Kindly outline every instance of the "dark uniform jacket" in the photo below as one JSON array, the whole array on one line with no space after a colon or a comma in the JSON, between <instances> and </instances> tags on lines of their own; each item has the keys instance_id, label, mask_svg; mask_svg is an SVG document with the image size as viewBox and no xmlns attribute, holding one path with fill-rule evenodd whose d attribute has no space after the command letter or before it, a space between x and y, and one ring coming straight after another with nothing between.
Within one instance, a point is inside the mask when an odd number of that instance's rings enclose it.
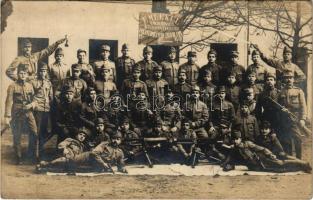
<instances>
[{"instance_id":1,"label":"dark uniform jacket","mask_svg":"<svg viewBox=\"0 0 313 200\"><path fill-rule=\"evenodd\" d=\"M260 133L257 119L252 115L248 114L250 115L245 116L241 115L236 119L236 123L240 124L241 138L244 140L255 142L255 140L259 135Z\"/></svg>"},{"instance_id":2,"label":"dark uniform jacket","mask_svg":"<svg viewBox=\"0 0 313 200\"><path fill-rule=\"evenodd\" d=\"M162 79L158 80L150 79L151 80L147 80L146 83L148 91L150 97L155 96L164 97L165 93L165 90L168 86L168 82L166 80Z\"/></svg>"},{"instance_id":3,"label":"dark uniform jacket","mask_svg":"<svg viewBox=\"0 0 313 200\"><path fill-rule=\"evenodd\" d=\"M285 153L281 144L275 133L271 132L270 134L266 135L259 135L256 139L256 144L257 144L266 148L273 152L276 156L281 155L285 154Z\"/></svg>"},{"instance_id":4,"label":"dark uniform jacket","mask_svg":"<svg viewBox=\"0 0 313 200\"><path fill-rule=\"evenodd\" d=\"M131 94L136 94L136 90L144 91L143 92L147 95L145 96L149 96L148 93L147 86L145 82L138 80L140 81L135 81L132 79L125 79L122 86L122 94L125 99L126 99L127 94L133 95Z\"/></svg>"},{"instance_id":5,"label":"dark uniform jacket","mask_svg":"<svg viewBox=\"0 0 313 200\"><path fill-rule=\"evenodd\" d=\"M158 66L157 62L156 62L152 60L146 61L147 60L142 60L138 62L137 61L137 65L139 65L141 69L142 73L141 71L141 78L139 78L143 81L145 81L151 79L153 75L153 68L157 66Z\"/></svg>"},{"instance_id":6,"label":"dark uniform jacket","mask_svg":"<svg viewBox=\"0 0 313 200\"><path fill-rule=\"evenodd\" d=\"M235 117L235 112L234 107L232 103L226 100L222 101L215 99L215 100L213 103L213 111L210 113L212 114L211 119L212 124L210 125L218 126L221 120L223 119L231 123L234 121Z\"/></svg>"},{"instance_id":7,"label":"dark uniform jacket","mask_svg":"<svg viewBox=\"0 0 313 200\"><path fill-rule=\"evenodd\" d=\"M222 79L222 83L226 84L227 82L227 77L230 72L234 72L236 76L236 80L239 85L242 82L244 74L245 74L245 68L242 66L238 64L232 64L226 67L222 68L221 73Z\"/></svg>"},{"instance_id":8,"label":"dark uniform jacket","mask_svg":"<svg viewBox=\"0 0 313 200\"><path fill-rule=\"evenodd\" d=\"M34 79L32 82L32 86L33 84L35 94L34 95L34 110L36 111L45 112L49 112L50 110L50 105L52 101L53 97L53 91L51 82L47 79Z\"/></svg>"},{"instance_id":9,"label":"dark uniform jacket","mask_svg":"<svg viewBox=\"0 0 313 200\"><path fill-rule=\"evenodd\" d=\"M64 155L66 158L73 159L78 155L84 152L85 148L85 147L83 143L75 139L70 138L66 138L66 139L58 144L58 148L61 149L67 149L68 151L68 153Z\"/></svg>"},{"instance_id":10,"label":"dark uniform jacket","mask_svg":"<svg viewBox=\"0 0 313 200\"><path fill-rule=\"evenodd\" d=\"M186 102L184 111L184 116L190 120L191 121L195 123L195 127L193 128L200 128L205 126L206 125L207 125L209 118L208 108L207 108L206 104L199 100L197 101L192 101Z\"/></svg>"},{"instance_id":11,"label":"dark uniform jacket","mask_svg":"<svg viewBox=\"0 0 313 200\"><path fill-rule=\"evenodd\" d=\"M199 75L199 71L200 67L196 64L191 64L187 62L185 63L181 65L180 64L179 71L182 69L186 70L186 74L187 78L186 82L190 84L191 85L196 85L198 80Z\"/></svg>"},{"instance_id":12,"label":"dark uniform jacket","mask_svg":"<svg viewBox=\"0 0 313 200\"><path fill-rule=\"evenodd\" d=\"M129 57L122 57L124 56L120 57L116 60L116 64L117 80L117 87L119 88L121 87L123 82L126 79L131 79L132 69L135 63L135 60L133 58Z\"/></svg>"},{"instance_id":13,"label":"dark uniform jacket","mask_svg":"<svg viewBox=\"0 0 313 200\"><path fill-rule=\"evenodd\" d=\"M163 61L161 64L161 65L163 69L163 74L164 78L168 83L172 90L174 88L175 84L179 83L178 82L178 78L177 80L178 74L179 64L177 62L173 61L174 62L168 61Z\"/></svg>"},{"instance_id":14,"label":"dark uniform jacket","mask_svg":"<svg viewBox=\"0 0 313 200\"><path fill-rule=\"evenodd\" d=\"M212 63L209 63L205 65L200 68L199 73L199 81L201 81L204 76L205 70L210 70L212 74L212 83L216 85L219 85L220 83L220 71L222 68L221 66L215 63L211 64Z\"/></svg>"}]
</instances>

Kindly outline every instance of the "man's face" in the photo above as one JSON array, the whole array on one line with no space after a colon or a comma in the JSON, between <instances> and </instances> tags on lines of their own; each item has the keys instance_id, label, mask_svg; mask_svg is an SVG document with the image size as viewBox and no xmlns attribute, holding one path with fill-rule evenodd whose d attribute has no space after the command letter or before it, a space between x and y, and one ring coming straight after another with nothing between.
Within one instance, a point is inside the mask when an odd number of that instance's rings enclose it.
<instances>
[{"instance_id":1,"label":"man's face","mask_svg":"<svg viewBox=\"0 0 313 200\"><path fill-rule=\"evenodd\" d=\"M272 88L274 88L274 87L276 83L275 78L271 77L268 77L266 80L266 85Z\"/></svg>"},{"instance_id":2,"label":"man's face","mask_svg":"<svg viewBox=\"0 0 313 200\"><path fill-rule=\"evenodd\" d=\"M262 135L266 136L267 135L271 132L270 128L261 128L260 130Z\"/></svg>"},{"instance_id":3,"label":"man's face","mask_svg":"<svg viewBox=\"0 0 313 200\"><path fill-rule=\"evenodd\" d=\"M96 127L97 132L102 132L103 131L105 127L104 124L100 123L101 124L97 124Z\"/></svg>"},{"instance_id":4,"label":"man's face","mask_svg":"<svg viewBox=\"0 0 313 200\"><path fill-rule=\"evenodd\" d=\"M105 50L103 51L102 51L100 55L101 55L101 56L104 60L108 60L110 55L110 51Z\"/></svg>"},{"instance_id":5,"label":"man's face","mask_svg":"<svg viewBox=\"0 0 313 200\"><path fill-rule=\"evenodd\" d=\"M92 90L91 90L89 94L89 98L93 101L96 99L97 95L96 96L96 91Z\"/></svg>"},{"instance_id":6,"label":"man's face","mask_svg":"<svg viewBox=\"0 0 313 200\"><path fill-rule=\"evenodd\" d=\"M252 60L254 64L258 64L260 60L260 56L258 55L253 55L252 58Z\"/></svg>"},{"instance_id":7,"label":"man's face","mask_svg":"<svg viewBox=\"0 0 313 200\"><path fill-rule=\"evenodd\" d=\"M206 83L210 83L212 79L212 78L210 74L208 74L204 76L203 79Z\"/></svg>"},{"instance_id":8,"label":"man's face","mask_svg":"<svg viewBox=\"0 0 313 200\"><path fill-rule=\"evenodd\" d=\"M171 60L175 60L176 58L176 53L175 52L171 52L170 54L169 52L169 59Z\"/></svg>"},{"instance_id":9,"label":"man's face","mask_svg":"<svg viewBox=\"0 0 313 200\"><path fill-rule=\"evenodd\" d=\"M134 71L133 73L133 77L135 80L139 80L141 73L140 71Z\"/></svg>"},{"instance_id":10,"label":"man's face","mask_svg":"<svg viewBox=\"0 0 313 200\"><path fill-rule=\"evenodd\" d=\"M220 91L219 93L219 97L224 100L226 96L226 93L224 91Z\"/></svg>"},{"instance_id":11,"label":"man's face","mask_svg":"<svg viewBox=\"0 0 313 200\"><path fill-rule=\"evenodd\" d=\"M246 99L249 101L253 100L254 98L254 93L249 93L246 95Z\"/></svg>"},{"instance_id":12,"label":"man's face","mask_svg":"<svg viewBox=\"0 0 313 200\"><path fill-rule=\"evenodd\" d=\"M288 52L287 52L283 54L283 57L284 61L290 61L292 58L292 54Z\"/></svg>"},{"instance_id":13,"label":"man's face","mask_svg":"<svg viewBox=\"0 0 313 200\"><path fill-rule=\"evenodd\" d=\"M183 123L183 130L189 130L190 128L190 124L188 123Z\"/></svg>"},{"instance_id":14,"label":"man's face","mask_svg":"<svg viewBox=\"0 0 313 200\"><path fill-rule=\"evenodd\" d=\"M161 79L162 75L162 71L154 71L154 77L157 79Z\"/></svg>"},{"instance_id":15,"label":"man's face","mask_svg":"<svg viewBox=\"0 0 313 200\"><path fill-rule=\"evenodd\" d=\"M81 132L79 133L78 133L76 137L78 141L82 142L85 141L86 136L85 133Z\"/></svg>"},{"instance_id":16,"label":"man's face","mask_svg":"<svg viewBox=\"0 0 313 200\"><path fill-rule=\"evenodd\" d=\"M234 64L238 64L238 62L239 58L237 56L233 56L232 58L231 56L231 62Z\"/></svg>"},{"instance_id":17,"label":"man's face","mask_svg":"<svg viewBox=\"0 0 313 200\"><path fill-rule=\"evenodd\" d=\"M65 95L65 100L67 103L71 103L72 102L74 97L74 93L72 92L66 92Z\"/></svg>"},{"instance_id":18,"label":"man's face","mask_svg":"<svg viewBox=\"0 0 313 200\"><path fill-rule=\"evenodd\" d=\"M46 77L47 75L47 70L45 69L43 69L39 71L39 75L41 79L42 77L42 79Z\"/></svg>"},{"instance_id":19,"label":"man's face","mask_svg":"<svg viewBox=\"0 0 313 200\"><path fill-rule=\"evenodd\" d=\"M248 82L252 84L254 84L256 80L256 76L253 74L249 74L247 78Z\"/></svg>"},{"instance_id":20,"label":"man's face","mask_svg":"<svg viewBox=\"0 0 313 200\"><path fill-rule=\"evenodd\" d=\"M152 58L152 52L145 52L143 55L145 60L151 60Z\"/></svg>"},{"instance_id":21,"label":"man's face","mask_svg":"<svg viewBox=\"0 0 313 200\"><path fill-rule=\"evenodd\" d=\"M209 63L215 63L216 59L216 55L214 54L208 54L208 59Z\"/></svg>"},{"instance_id":22,"label":"man's face","mask_svg":"<svg viewBox=\"0 0 313 200\"><path fill-rule=\"evenodd\" d=\"M191 63L195 63L197 61L197 57L195 56L189 56L188 58L188 62Z\"/></svg>"},{"instance_id":23,"label":"man's face","mask_svg":"<svg viewBox=\"0 0 313 200\"><path fill-rule=\"evenodd\" d=\"M137 97L137 98L141 100L145 100L146 98L146 97L145 93L142 92L138 94Z\"/></svg>"},{"instance_id":24,"label":"man's face","mask_svg":"<svg viewBox=\"0 0 313 200\"><path fill-rule=\"evenodd\" d=\"M236 77L232 75L231 75L227 77L228 82L231 86L232 85L236 82Z\"/></svg>"},{"instance_id":25,"label":"man's face","mask_svg":"<svg viewBox=\"0 0 313 200\"><path fill-rule=\"evenodd\" d=\"M116 147L116 146L120 145L122 140L120 139L122 138L118 138L114 137L112 139L112 145Z\"/></svg>"},{"instance_id":26,"label":"man's face","mask_svg":"<svg viewBox=\"0 0 313 200\"><path fill-rule=\"evenodd\" d=\"M193 90L191 95L192 95L193 100L194 99L198 99L200 96L200 91L196 90Z\"/></svg>"},{"instance_id":27,"label":"man's face","mask_svg":"<svg viewBox=\"0 0 313 200\"><path fill-rule=\"evenodd\" d=\"M186 78L186 74L184 73L179 73L179 74L178 78L180 82L185 82L187 77Z\"/></svg>"},{"instance_id":28,"label":"man's face","mask_svg":"<svg viewBox=\"0 0 313 200\"><path fill-rule=\"evenodd\" d=\"M249 112L249 107L246 105L242 105L241 108L240 108L242 113L244 114L248 114Z\"/></svg>"},{"instance_id":29,"label":"man's face","mask_svg":"<svg viewBox=\"0 0 313 200\"><path fill-rule=\"evenodd\" d=\"M75 70L77 69L73 70L73 77L77 79L77 77L78 79L81 73L81 71L79 70Z\"/></svg>"},{"instance_id":30,"label":"man's face","mask_svg":"<svg viewBox=\"0 0 313 200\"><path fill-rule=\"evenodd\" d=\"M26 55L30 55L32 50L32 46L24 46L23 49L23 53Z\"/></svg>"},{"instance_id":31,"label":"man's face","mask_svg":"<svg viewBox=\"0 0 313 200\"><path fill-rule=\"evenodd\" d=\"M55 58L56 62L60 63L60 61L61 63L64 57L64 55L62 54L58 54L54 56L56 57Z\"/></svg>"},{"instance_id":32,"label":"man's face","mask_svg":"<svg viewBox=\"0 0 313 200\"><path fill-rule=\"evenodd\" d=\"M103 70L102 71L102 75L104 80L108 80L110 76L110 70L105 69Z\"/></svg>"},{"instance_id":33,"label":"man's face","mask_svg":"<svg viewBox=\"0 0 313 200\"><path fill-rule=\"evenodd\" d=\"M286 77L284 77L285 82L286 84L291 86L292 84L293 86L294 81L294 77L290 76Z\"/></svg>"},{"instance_id":34,"label":"man's face","mask_svg":"<svg viewBox=\"0 0 313 200\"><path fill-rule=\"evenodd\" d=\"M123 49L122 52L122 56L127 57L129 57L129 53L131 51L128 49Z\"/></svg>"},{"instance_id":35,"label":"man's face","mask_svg":"<svg viewBox=\"0 0 313 200\"><path fill-rule=\"evenodd\" d=\"M86 53L85 52L81 52L77 54L77 58L80 63L83 63L84 62L86 57Z\"/></svg>"},{"instance_id":36,"label":"man's face","mask_svg":"<svg viewBox=\"0 0 313 200\"><path fill-rule=\"evenodd\" d=\"M235 145L239 145L241 142L242 141L241 138L238 138L234 140L235 144Z\"/></svg>"},{"instance_id":37,"label":"man's face","mask_svg":"<svg viewBox=\"0 0 313 200\"><path fill-rule=\"evenodd\" d=\"M121 126L122 130L129 130L130 126L131 125L127 122L123 123Z\"/></svg>"},{"instance_id":38,"label":"man's face","mask_svg":"<svg viewBox=\"0 0 313 200\"><path fill-rule=\"evenodd\" d=\"M28 72L26 71L20 70L22 71L19 71L18 75L18 79L23 81L27 81L26 80L28 77Z\"/></svg>"},{"instance_id":39,"label":"man's face","mask_svg":"<svg viewBox=\"0 0 313 200\"><path fill-rule=\"evenodd\" d=\"M220 130L221 130L222 135L224 135L228 134L229 130L228 132L228 127L222 126Z\"/></svg>"}]
</instances>

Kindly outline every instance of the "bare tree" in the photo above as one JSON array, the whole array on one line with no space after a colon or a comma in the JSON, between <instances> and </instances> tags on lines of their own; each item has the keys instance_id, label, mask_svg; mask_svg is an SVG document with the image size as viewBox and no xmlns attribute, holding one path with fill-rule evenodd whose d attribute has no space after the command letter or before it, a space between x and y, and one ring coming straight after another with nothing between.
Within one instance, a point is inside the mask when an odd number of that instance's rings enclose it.
<instances>
[{"instance_id":1,"label":"bare tree","mask_svg":"<svg viewBox=\"0 0 313 200\"><path fill-rule=\"evenodd\" d=\"M215 36L219 33L229 34L228 42L234 40L243 28L249 26L250 28L250 34L265 35L268 33L274 33L277 37L276 48L281 48L282 44L292 49L295 62L299 48L306 48L308 53L312 53L312 25L311 4L307 1L300 2L286 1L205 1L187 1L185 0L178 3L180 10L181 17L180 26L182 31L186 34L192 30L198 30L202 32L201 37L196 40L190 41L185 41L184 45L181 49L192 46L199 50L206 46L211 42L215 40Z\"/></svg>"}]
</instances>

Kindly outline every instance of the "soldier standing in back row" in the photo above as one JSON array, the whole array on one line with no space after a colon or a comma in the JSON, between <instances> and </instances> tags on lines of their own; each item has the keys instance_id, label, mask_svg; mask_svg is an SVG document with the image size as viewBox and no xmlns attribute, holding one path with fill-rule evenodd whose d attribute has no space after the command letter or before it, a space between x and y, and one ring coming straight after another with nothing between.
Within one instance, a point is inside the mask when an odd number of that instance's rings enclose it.
<instances>
[{"instance_id":1,"label":"soldier standing in back row","mask_svg":"<svg viewBox=\"0 0 313 200\"><path fill-rule=\"evenodd\" d=\"M305 126L305 122L307 115L307 110L304 93L300 88L294 86L294 72L290 70L285 71L284 75L285 86L282 90L278 98L278 102L286 108L282 111L289 111L295 115L300 121L300 125L303 127ZM299 128L295 122L290 121L288 115L283 115L281 120L281 127L284 131L284 135L281 142L285 149L288 154L292 155L293 143L295 148L297 158L301 159L302 153L302 143L301 138L302 134Z\"/></svg>"},{"instance_id":2,"label":"soldier standing in back row","mask_svg":"<svg viewBox=\"0 0 313 200\"><path fill-rule=\"evenodd\" d=\"M58 41L39 52L33 53L32 52L32 45L30 41L31 40L26 40L23 44L23 55L21 56L16 57L7 69L6 72L7 76L14 81L17 80L17 75L16 70L17 72L17 68L20 64L24 64L29 68L27 69L29 74L28 80L31 80L35 78L37 70L37 65L38 61L50 55L55 51L58 46L59 45L66 41L65 37L64 39L58 40Z\"/></svg>"},{"instance_id":3,"label":"soldier standing in back row","mask_svg":"<svg viewBox=\"0 0 313 200\"><path fill-rule=\"evenodd\" d=\"M5 104L5 115L7 123L9 122L12 116L11 124L13 136L13 144L15 156L15 160L16 164L21 164L22 155L21 140L22 135L23 131L28 131L29 135L28 154L33 161L35 160L36 150L36 146L37 128L35 120L32 109L34 105L33 99L34 91L33 87L31 83L27 82L29 65L23 64L19 64L17 70L17 80L9 86L7 92L7 96Z\"/></svg>"},{"instance_id":4,"label":"soldier standing in back row","mask_svg":"<svg viewBox=\"0 0 313 200\"><path fill-rule=\"evenodd\" d=\"M153 49L149 46L145 46L143 50L143 55L144 59L135 64L138 65L141 69L141 75L140 79L143 81L145 81L152 78L153 70L154 67L158 65L155 61L152 60L153 53Z\"/></svg>"},{"instance_id":5,"label":"soldier standing in back row","mask_svg":"<svg viewBox=\"0 0 313 200\"><path fill-rule=\"evenodd\" d=\"M135 60L129 56L130 48L128 44L124 44L123 43L121 53L122 51L122 56L117 59L116 64L117 80L116 84L119 89L122 87L122 84L125 79L127 79L131 78L132 74L132 69L135 63Z\"/></svg>"},{"instance_id":6,"label":"soldier standing in back row","mask_svg":"<svg viewBox=\"0 0 313 200\"><path fill-rule=\"evenodd\" d=\"M205 73L205 71L210 70L212 74L212 83L215 85L219 85L220 83L220 70L223 68L220 65L216 64L216 58L217 54L215 50L213 49L211 49L208 53L207 57L208 59L208 63L200 68L199 74L199 78L200 80L204 78L203 77Z\"/></svg>"},{"instance_id":7,"label":"soldier standing in back row","mask_svg":"<svg viewBox=\"0 0 313 200\"><path fill-rule=\"evenodd\" d=\"M260 56L263 61L272 67L276 68L277 85L280 90L283 86L282 84L283 82L283 75L285 71L292 71L293 75L295 78L295 83L298 84L304 81L305 81L306 77L302 70L297 65L292 62L292 50L287 47L284 48L283 53L283 60L277 60L270 58L269 58L261 52L257 45L254 45L255 48L260 52Z\"/></svg>"},{"instance_id":8,"label":"soldier standing in back row","mask_svg":"<svg viewBox=\"0 0 313 200\"><path fill-rule=\"evenodd\" d=\"M173 89L174 87L178 82L177 77L178 79L178 73L179 65L177 61L176 63L176 49L173 47L171 47L168 54L168 60L161 63L161 65L163 68L163 75L165 79L169 84L170 88Z\"/></svg>"},{"instance_id":9,"label":"soldier standing in back row","mask_svg":"<svg viewBox=\"0 0 313 200\"><path fill-rule=\"evenodd\" d=\"M81 73L80 78L84 80L89 87L93 86L95 79L95 74L91 65L87 63L86 63L85 59L87 54L86 50L78 49L77 52L77 56L78 62L77 64L81 66Z\"/></svg>"},{"instance_id":10,"label":"soldier standing in back row","mask_svg":"<svg viewBox=\"0 0 313 200\"><path fill-rule=\"evenodd\" d=\"M96 75L96 80L100 78L101 78L101 69L104 68L109 68L110 70L110 75L111 73L110 80L113 80L111 81L116 82L116 70L115 63L113 62L109 59L110 53L110 46L106 45L102 45L100 50L101 50L100 54L101 60L99 60L95 61L93 65L94 71Z\"/></svg>"},{"instance_id":11,"label":"soldier standing in back row","mask_svg":"<svg viewBox=\"0 0 313 200\"><path fill-rule=\"evenodd\" d=\"M236 80L237 84L241 84L243 77L245 73L245 68L242 66L238 64L239 56L239 55L238 51L232 51L231 54L230 61L231 61L229 65L225 67L221 70L221 75L223 75L222 82L222 84L225 84L227 81L225 75L229 74L229 72L231 72L235 73Z\"/></svg>"},{"instance_id":12,"label":"soldier standing in back row","mask_svg":"<svg viewBox=\"0 0 313 200\"><path fill-rule=\"evenodd\" d=\"M196 63L197 59L197 55L195 51L189 51L187 55L188 61L185 63L181 65L180 64L179 71L184 70L186 71L187 79L187 83L188 83L193 86L196 85L197 81L198 81L199 71L200 68L199 67Z\"/></svg>"},{"instance_id":13,"label":"soldier standing in back row","mask_svg":"<svg viewBox=\"0 0 313 200\"><path fill-rule=\"evenodd\" d=\"M57 89L62 87L62 84L65 79L71 76L71 67L64 63L63 61L64 57L64 53L62 48L57 48L55 52L55 61L53 64L49 65L49 74L50 80L52 84L54 95L56 95L56 93Z\"/></svg>"}]
</instances>

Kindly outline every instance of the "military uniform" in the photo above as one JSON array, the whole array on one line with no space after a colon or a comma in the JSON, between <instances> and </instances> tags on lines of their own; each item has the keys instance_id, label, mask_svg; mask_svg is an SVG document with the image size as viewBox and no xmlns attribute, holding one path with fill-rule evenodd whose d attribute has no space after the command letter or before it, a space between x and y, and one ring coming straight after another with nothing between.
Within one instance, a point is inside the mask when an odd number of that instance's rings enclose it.
<instances>
[{"instance_id":1,"label":"military uniform","mask_svg":"<svg viewBox=\"0 0 313 200\"><path fill-rule=\"evenodd\" d=\"M299 120L306 120L307 114L307 110L304 93L301 89L292 85L286 85L282 90L278 98L278 102L292 113L297 116ZM284 136L282 136L281 141L287 153L291 155L293 147L292 143L294 143L297 158L301 158L302 150L302 143L300 135L302 135L298 127L295 123L291 122L287 116L283 115L281 119L281 126L284 131ZM290 76L294 76L292 71L285 71L284 77Z\"/></svg>"},{"instance_id":2,"label":"military uniform","mask_svg":"<svg viewBox=\"0 0 313 200\"><path fill-rule=\"evenodd\" d=\"M94 86L95 84L95 89L97 93L97 94L101 94L108 102L109 100L113 93L114 94L117 90L117 88L114 82L110 81L96 80Z\"/></svg>"},{"instance_id":3,"label":"military uniform","mask_svg":"<svg viewBox=\"0 0 313 200\"><path fill-rule=\"evenodd\" d=\"M272 59L267 57L262 53L260 53L260 56L263 61L272 67L274 67L276 70L277 84L280 89L281 89L283 81L282 83L284 73L287 71L292 71L292 72L295 77L295 83L297 83L297 84L302 82L305 81L306 77L302 70L299 67L299 66L291 62L287 62L279 60ZM287 48L284 48L284 53L288 53L287 52L291 53L291 50Z\"/></svg>"},{"instance_id":4,"label":"military uniform","mask_svg":"<svg viewBox=\"0 0 313 200\"><path fill-rule=\"evenodd\" d=\"M34 90L34 95L33 99L34 107L34 117L35 117L38 130L39 140L39 156L41 157L43 153L43 148L46 138L47 140L48 134L48 128L50 120L50 105L53 99L53 91L51 82L46 78L48 77L37 77L39 78L33 80L32 83ZM48 66L44 63L42 63L42 65L38 67L38 71L44 70L48 70Z\"/></svg>"},{"instance_id":5,"label":"military uniform","mask_svg":"<svg viewBox=\"0 0 313 200\"><path fill-rule=\"evenodd\" d=\"M64 100L64 96L63 95L68 92L73 92L74 94L74 88L70 86L66 86L64 87L63 88L62 95L60 100L55 100L53 103L51 110L51 114L53 125L53 132L58 134L58 142L60 142L66 138L68 137L72 137L73 138L75 134L76 134L78 129L82 124L80 117L82 106L80 102L73 100L73 101L69 103Z\"/></svg>"},{"instance_id":6,"label":"military uniform","mask_svg":"<svg viewBox=\"0 0 313 200\"><path fill-rule=\"evenodd\" d=\"M182 154L185 159L189 159L191 156L191 155L196 147L197 137L197 135L194 130L190 129L184 130L180 129L176 137L176 139L178 142L177 144L172 147L172 148ZM179 141L183 141L186 140L191 140L189 141L194 143L188 144L180 144ZM184 124L184 119L183 122Z\"/></svg>"},{"instance_id":7,"label":"military uniform","mask_svg":"<svg viewBox=\"0 0 313 200\"><path fill-rule=\"evenodd\" d=\"M103 124L104 126L104 130L98 130L95 128L93 128L93 132L91 136L89 144L91 147L92 148L96 147L98 145L103 142L111 142L110 134L109 133L106 128L106 126L107 122L102 118L98 118L95 120L94 121L96 125Z\"/></svg>"},{"instance_id":8,"label":"military uniform","mask_svg":"<svg viewBox=\"0 0 313 200\"><path fill-rule=\"evenodd\" d=\"M80 62L76 63L81 67L81 73L80 78L84 80L86 82L87 86L93 86L94 84L95 78L95 74L91 65L87 63L78 63Z\"/></svg>"},{"instance_id":9,"label":"military uniform","mask_svg":"<svg viewBox=\"0 0 313 200\"><path fill-rule=\"evenodd\" d=\"M210 70L212 74L212 83L215 85L219 85L220 83L220 71L222 68L221 66L215 63L211 64L212 63L209 63L205 65L200 68L199 73L199 79L201 80L204 75L206 70Z\"/></svg>"},{"instance_id":10,"label":"military uniform","mask_svg":"<svg viewBox=\"0 0 313 200\"><path fill-rule=\"evenodd\" d=\"M18 165L22 156L21 141L21 137L24 130L28 131L29 135L29 139L28 152L32 159L34 159L36 154L36 147L37 127L35 119L33 113L32 109L34 106L33 95L34 97L34 89L31 83L22 81L18 79L17 81L9 85L7 92L7 96L5 104L5 117L12 117L11 125L12 129L13 137L13 146ZM17 72L21 71L27 71L28 66L24 64L19 64ZM26 105L31 105L31 108L29 109L26 108Z\"/></svg>"},{"instance_id":11,"label":"military uniform","mask_svg":"<svg viewBox=\"0 0 313 200\"><path fill-rule=\"evenodd\" d=\"M133 66L135 65L135 61L133 58L124 56L120 56L116 61L117 80L117 87L120 88L121 88L122 84L125 79L127 79L131 78L132 70ZM130 48L129 47L127 44L123 44L122 49L122 51Z\"/></svg>"},{"instance_id":12,"label":"military uniform","mask_svg":"<svg viewBox=\"0 0 313 200\"><path fill-rule=\"evenodd\" d=\"M175 94L181 97L182 98L182 102L185 102L186 98L186 95L191 93L192 87L189 83L185 82L183 82L179 81L174 87L173 91L174 93ZM182 73L186 74L186 70L181 70L180 69L179 74Z\"/></svg>"},{"instance_id":13,"label":"military uniform","mask_svg":"<svg viewBox=\"0 0 313 200\"><path fill-rule=\"evenodd\" d=\"M86 91L87 87L87 85L85 81L79 78L75 78L72 76L73 77L66 78L62 83L62 87L67 86L73 87L75 92L74 95L75 100L80 101L82 101L84 98L84 92ZM79 66L75 64L72 67L72 71L77 70L81 70L80 66ZM59 91L63 89L61 88L60 88Z\"/></svg>"},{"instance_id":14,"label":"military uniform","mask_svg":"<svg viewBox=\"0 0 313 200\"><path fill-rule=\"evenodd\" d=\"M98 60L93 63L93 71L95 72L96 76L96 80L100 78L101 78L101 69L104 68L109 68L111 72L110 80L113 80L111 81L116 82L116 70L115 63L108 59L106 60ZM107 45L102 45L101 47L101 51L110 51L110 47Z\"/></svg>"},{"instance_id":15,"label":"military uniform","mask_svg":"<svg viewBox=\"0 0 313 200\"><path fill-rule=\"evenodd\" d=\"M228 66L223 68L222 67L221 73L222 77L224 74L224 77L222 79L222 85L223 83L225 84L227 83L227 79L226 75L230 74L231 72L234 73L236 78L237 84L240 84L242 82L244 74L245 74L245 68L239 64L233 63ZM237 51L233 51L231 54L231 56L238 56L239 53Z\"/></svg>"},{"instance_id":16,"label":"military uniform","mask_svg":"<svg viewBox=\"0 0 313 200\"><path fill-rule=\"evenodd\" d=\"M194 63L187 62L179 66L179 71L184 70L186 71L187 78L186 82L193 86L194 85L196 85L198 80L199 75L199 71L200 67L195 63ZM189 53L188 51L188 57L195 56L196 56L196 52L194 52L190 51Z\"/></svg>"},{"instance_id":17,"label":"military uniform","mask_svg":"<svg viewBox=\"0 0 313 200\"><path fill-rule=\"evenodd\" d=\"M225 99L229 101L233 104L235 111L237 111L239 106L240 93L240 89L241 90L239 86L235 84L229 85L231 84L227 84L225 87L226 91L226 97Z\"/></svg>"},{"instance_id":18,"label":"military uniform","mask_svg":"<svg viewBox=\"0 0 313 200\"><path fill-rule=\"evenodd\" d=\"M168 87L168 82L165 80L161 78L162 79L155 78L157 77L152 77L152 79L147 80L146 83L149 94L150 97L154 97L152 96L159 97L164 97L165 93L165 89L169 88ZM160 66L155 66L153 70L153 72L158 71L162 72L162 67Z\"/></svg>"},{"instance_id":19,"label":"military uniform","mask_svg":"<svg viewBox=\"0 0 313 200\"><path fill-rule=\"evenodd\" d=\"M63 38L62 40L58 40L58 41L39 52L33 53L29 55L30 56L26 55L16 57L7 69L6 72L7 76L14 81L17 80L17 76L16 71L19 65L23 64L27 65L28 71L30 75L28 80L34 79L36 75L37 71L37 65L38 61L50 55L55 51L59 44L63 43L65 41ZM24 46L30 46L32 45L29 40L24 43Z\"/></svg>"},{"instance_id":20,"label":"military uniform","mask_svg":"<svg viewBox=\"0 0 313 200\"><path fill-rule=\"evenodd\" d=\"M176 83L177 85L178 81L178 78L177 80L178 75L179 65L175 60L169 60L167 61L163 61L161 64L161 65L163 69L163 73L164 79L168 82L171 89L173 89ZM171 47L170 52L171 53L176 53L176 49L173 47Z\"/></svg>"}]
</instances>

